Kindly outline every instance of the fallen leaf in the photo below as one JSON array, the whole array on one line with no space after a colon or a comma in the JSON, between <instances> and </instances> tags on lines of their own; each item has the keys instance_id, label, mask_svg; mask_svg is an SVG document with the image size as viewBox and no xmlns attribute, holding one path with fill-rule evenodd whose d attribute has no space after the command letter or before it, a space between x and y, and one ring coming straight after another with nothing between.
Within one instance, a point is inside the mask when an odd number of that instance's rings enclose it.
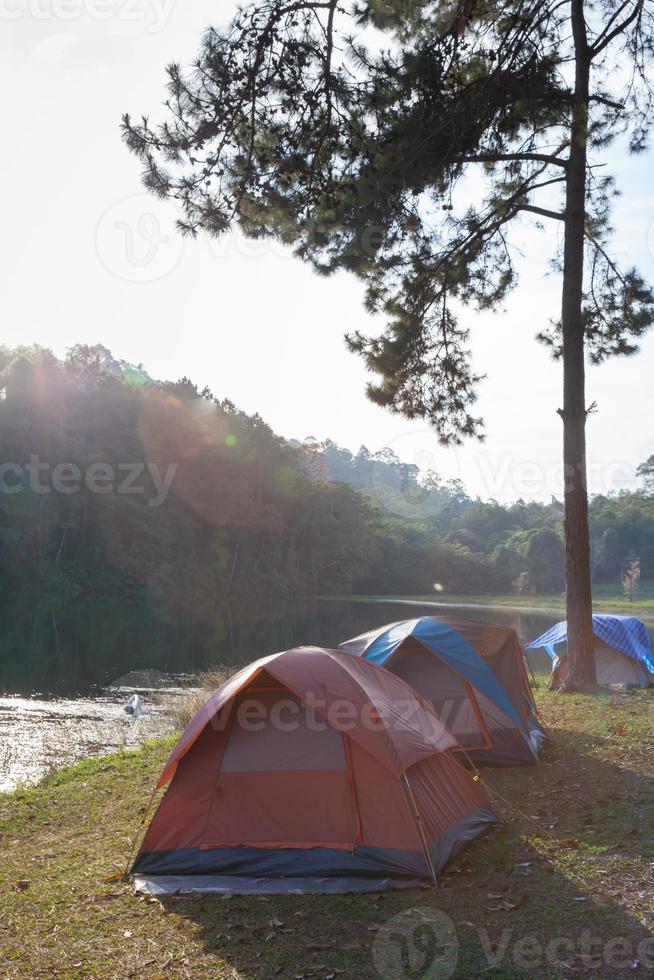
<instances>
[{"instance_id":1,"label":"fallen leaf","mask_svg":"<svg viewBox=\"0 0 654 980\"><path fill-rule=\"evenodd\" d=\"M122 897L121 893L107 893L97 896L93 896L88 899L88 904L102 904L114 900L114 899Z\"/></svg>"},{"instance_id":2,"label":"fallen leaf","mask_svg":"<svg viewBox=\"0 0 654 980\"><path fill-rule=\"evenodd\" d=\"M569 961L561 961L560 965L573 972L583 973L589 970L596 970L601 968L602 964L601 957L591 954L577 954Z\"/></svg>"},{"instance_id":3,"label":"fallen leaf","mask_svg":"<svg viewBox=\"0 0 654 980\"><path fill-rule=\"evenodd\" d=\"M510 911L515 909L524 904L528 899L528 895L523 894L514 901L508 900L508 899L495 906L486 906L486 910L495 912L500 911Z\"/></svg>"}]
</instances>

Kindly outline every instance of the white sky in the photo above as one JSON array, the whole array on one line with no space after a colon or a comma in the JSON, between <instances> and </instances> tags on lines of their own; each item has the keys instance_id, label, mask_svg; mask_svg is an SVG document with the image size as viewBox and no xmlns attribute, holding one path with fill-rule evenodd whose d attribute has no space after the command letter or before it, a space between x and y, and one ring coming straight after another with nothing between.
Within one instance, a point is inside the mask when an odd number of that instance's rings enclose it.
<instances>
[{"instance_id":1,"label":"white sky","mask_svg":"<svg viewBox=\"0 0 654 980\"><path fill-rule=\"evenodd\" d=\"M463 479L472 493L509 501L519 496L545 499L560 490L560 368L532 338L560 306L557 279L547 277L548 237L524 230L526 254L520 286L503 313L482 316L471 314L476 367L489 376L480 389L479 411L486 419L487 442L443 450L426 426L396 418L366 401L366 375L359 360L347 352L342 337L345 330L377 328L361 307L362 285L346 275L322 280L274 245L228 240L217 242L180 240L172 228L173 210L142 194L138 164L119 139L121 113L158 115L163 96L164 67L170 60L190 61L203 28L228 22L235 5L224 0L0 0L0 46L4 147L0 162L3 285L0 294L3 344L41 343L61 355L75 342L103 343L118 357L144 365L154 377L175 379L185 375L249 412L258 411L281 436L330 438L354 451L364 442L372 452L388 444L405 460ZM647 337L638 356L589 369L588 398L599 406L589 425L590 489L603 491L635 485L634 467L654 451L652 366L654 335ZM617 163L623 198L615 213L616 252L654 280L654 197L650 155Z\"/></svg>"}]
</instances>

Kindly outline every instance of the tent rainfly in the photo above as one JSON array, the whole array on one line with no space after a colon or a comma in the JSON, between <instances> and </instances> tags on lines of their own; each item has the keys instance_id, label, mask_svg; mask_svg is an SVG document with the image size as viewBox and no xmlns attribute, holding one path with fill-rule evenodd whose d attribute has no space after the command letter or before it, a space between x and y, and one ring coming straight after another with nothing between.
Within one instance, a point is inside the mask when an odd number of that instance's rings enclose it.
<instances>
[{"instance_id":1,"label":"tent rainfly","mask_svg":"<svg viewBox=\"0 0 654 980\"><path fill-rule=\"evenodd\" d=\"M532 745L538 752L547 736L540 722L526 665L525 654L515 629L500 624L440 615L437 619L456 630L458 634L472 646L477 654L483 658L507 693L513 705L521 716L529 732Z\"/></svg>"},{"instance_id":2,"label":"tent rainfly","mask_svg":"<svg viewBox=\"0 0 654 980\"><path fill-rule=\"evenodd\" d=\"M647 630L643 622L633 617L597 614L592 616L595 639L595 659L598 684L607 686L614 685L646 687L652 683L654 671L654 661ZM561 683L566 671L567 649L556 651L567 642L567 620L558 623L531 643L527 649L544 648L552 660L552 687L557 688Z\"/></svg>"},{"instance_id":3,"label":"tent rainfly","mask_svg":"<svg viewBox=\"0 0 654 980\"><path fill-rule=\"evenodd\" d=\"M373 891L432 883L445 863L497 819L481 789L452 753L458 744L448 729L403 681L381 668L338 651L305 646L264 658L241 670L218 689L189 724L167 762L158 785L170 784L148 829L133 867L137 889L157 894L199 891L241 893Z\"/></svg>"},{"instance_id":4,"label":"tent rainfly","mask_svg":"<svg viewBox=\"0 0 654 980\"><path fill-rule=\"evenodd\" d=\"M410 684L449 728L465 752L475 763L495 765L536 764L543 733L536 720L533 699L518 644L502 653L502 639L489 634L488 624L478 623L456 628L437 617L421 617L385 626L340 644L340 649L384 667ZM488 650L488 660L477 652L474 645ZM467 630L467 639L458 629Z\"/></svg>"}]
</instances>

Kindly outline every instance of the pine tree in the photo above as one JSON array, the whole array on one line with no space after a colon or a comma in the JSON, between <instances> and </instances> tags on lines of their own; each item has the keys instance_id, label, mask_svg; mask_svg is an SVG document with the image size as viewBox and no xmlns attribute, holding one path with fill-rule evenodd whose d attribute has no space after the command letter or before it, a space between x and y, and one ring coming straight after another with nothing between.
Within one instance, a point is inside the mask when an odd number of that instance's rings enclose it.
<instances>
[{"instance_id":1,"label":"pine tree","mask_svg":"<svg viewBox=\"0 0 654 980\"><path fill-rule=\"evenodd\" d=\"M220 235L237 222L249 237L278 236L321 273L347 269L366 281L368 310L386 315L386 326L375 339L356 333L347 340L379 380L367 388L373 401L409 418L428 418L445 443L481 434L482 422L473 411L479 377L472 370L462 307L495 308L517 281L509 239L513 223L524 216L557 223L562 228L560 321L540 331L539 339L562 359L566 581L569 646L567 689L593 687L594 671L585 448L585 354L593 363L631 351L654 318L654 296L635 268L622 269L608 251L613 180L596 168L602 152L619 137L635 152L644 150L652 118L650 62L654 46L653 20L650 0L483 0L355 0L351 3L269 0L240 9L226 31L208 30L191 72L170 66L166 121L158 126L124 117L124 138L145 165L145 183L154 193L180 201L182 231ZM483 193L470 196L481 180Z\"/></svg>"}]
</instances>

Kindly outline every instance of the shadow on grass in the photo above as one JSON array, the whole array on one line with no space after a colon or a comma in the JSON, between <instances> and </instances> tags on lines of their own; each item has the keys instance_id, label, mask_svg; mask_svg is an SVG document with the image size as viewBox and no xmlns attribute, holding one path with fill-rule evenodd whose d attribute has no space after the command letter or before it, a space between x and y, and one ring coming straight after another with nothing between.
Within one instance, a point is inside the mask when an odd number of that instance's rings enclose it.
<instances>
[{"instance_id":1,"label":"shadow on grass","mask_svg":"<svg viewBox=\"0 0 654 980\"><path fill-rule=\"evenodd\" d=\"M654 859L654 781L625 763L619 741L555 729L555 742L546 752L542 766L532 769L484 770L483 777L492 792L503 798L495 804L505 823L477 841L442 874L438 887L368 896L207 897L197 900L166 899L168 914L193 921L196 939L242 977L422 978L542 978L572 976L611 978L651 975L654 965L654 940L648 924L652 926L652 863Z\"/></svg>"}]
</instances>

